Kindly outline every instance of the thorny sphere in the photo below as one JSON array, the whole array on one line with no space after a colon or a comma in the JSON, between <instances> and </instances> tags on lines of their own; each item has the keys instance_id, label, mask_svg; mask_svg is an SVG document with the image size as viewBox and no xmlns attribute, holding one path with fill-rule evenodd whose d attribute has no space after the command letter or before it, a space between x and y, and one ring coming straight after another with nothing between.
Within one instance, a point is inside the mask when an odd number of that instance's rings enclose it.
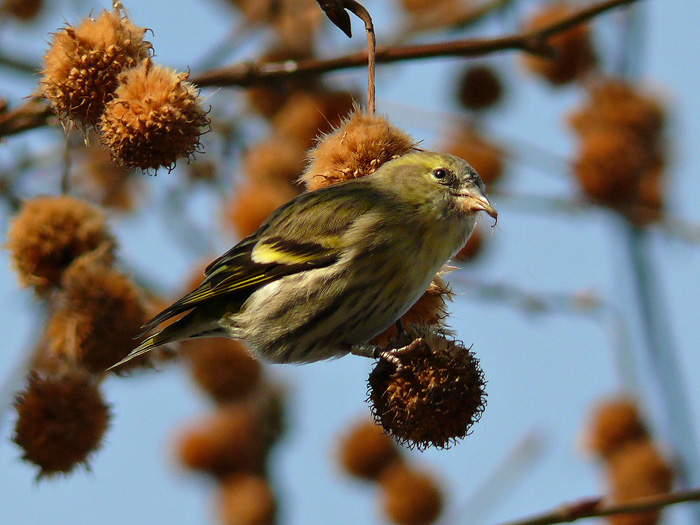
<instances>
[{"instance_id":1,"label":"thorny sphere","mask_svg":"<svg viewBox=\"0 0 700 525\"><path fill-rule=\"evenodd\" d=\"M394 441L374 421L363 419L352 425L341 439L339 446L339 458L341 464L348 474L367 479L376 479L387 466L396 461L400 461L399 451Z\"/></svg>"},{"instance_id":2,"label":"thorny sphere","mask_svg":"<svg viewBox=\"0 0 700 525\"><path fill-rule=\"evenodd\" d=\"M269 215L288 201L295 197L294 191L289 186L262 182L250 182L237 189L224 205L224 219L226 223L232 225L238 235L243 238L255 232Z\"/></svg>"},{"instance_id":3,"label":"thorny sphere","mask_svg":"<svg viewBox=\"0 0 700 525\"><path fill-rule=\"evenodd\" d=\"M636 404L630 398L620 397L599 403L594 409L586 430L586 438L585 443L588 449L603 457L608 457L627 443L647 436L647 431Z\"/></svg>"},{"instance_id":4,"label":"thorny sphere","mask_svg":"<svg viewBox=\"0 0 700 525\"><path fill-rule=\"evenodd\" d=\"M202 148L198 139L210 122L200 104L200 99L194 86L186 80L188 73L177 73L170 69L158 65L152 66L150 59L146 59L139 66L120 75L119 84L114 97L107 105L99 123L100 142L111 154L116 163L127 167L156 170L161 167L171 170L178 159L188 158Z\"/></svg>"},{"instance_id":5,"label":"thorny sphere","mask_svg":"<svg viewBox=\"0 0 700 525\"><path fill-rule=\"evenodd\" d=\"M274 135L257 143L245 151L242 161L242 171L251 182L261 184L267 183L279 186L279 182L285 182L286 186L293 187L297 195L302 189L296 182L304 171L306 148L296 141L280 135Z\"/></svg>"},{"instance_id":6,"label":"thorny sphere","mask_svg":"<svg viewBox=\"0 0 700 525\"><path fill-rule=\"evenodd\" d=\"M42 377L35 373L30 374L27 388L18 395L14 405L18 414L13 441L23 449L23 459L39 466L41 470L39 476L45 476L60 473L67 473L80 464L84 464L92 452L99 448L110 419L109 409L103 400L95 381L86 373L78 369L74 369L70 372L55 376Z\"/></svg>"},{"instance_id":7,"label":"thorny sphere","mask_svg":"<svg viewBox=\"0 0 700 525\"><path fill-rule=\"evenodd\" d=\"M38 293L46 292L49 287L57 286L64 271L77 257L94 250L102 245L112 246L114 241L107 229L105 217L99 209L83 201L67 196L39 197L26 201L10 225L6 247L11 252L13 264L18 274L21 285L33 285Z\"/></svg>"},{"instance_id":8,"label":"thorny sphere","mask_svg":"<svg viewBox=\"0 0 700 525\"><path fill-rule=\"evenodd\" d=\"M151 44L143 39L147 29L137 27L117 10L110 12L103 10L97 19L86 18L78 27L68 26L54 34L51 45L45 56L45 67L40 85L40 95L49 100L53 110L60 118L73 120L83 126L95 126L104 110L106 104L113 96L121 73L135 66L150 55Z\"/></svg>"},{"instance_id":9,"label":"thorny sphere","mask_svg":"<svg viewBox=\"0 0 700 525\"><path fill-rule=\"evenodd\" d=\"M222 480L219 487L219 520L224 525L267 525L275 522L276 505L275 496L269 483L263 476L247 473L238 473L227 477Z\"/></svg>"},{"instance_id":10,"label":"thorny sphere","mask_svg":"<svg viewBox=\"0 0 700 525\"><path fill-rule=\"evenodd\" d=\"M441 491L435 480L427 474L402 463L395 463L384 470L379 479L381 490L381 503L387 518L393 523L404 525L423 525L435 522L441 513L443 505L443 499Z\"/></svg>"},{"instance_id":11,"label":"thorny sphere","mask_svg":"<svg viewBox=\"0 0 700 525\"><path fill-rule=\"evenodd\" d=\"M459 101L466 109L477 110L488 108L498 103L502 97L503 91L503 86L500 79L492 67L484 65L478 65L466 69L462 75L458 83L458 88L457 97Z\"/></svg>"},{"instance_id":12,"label":"thorny sphere","mask_svg":"<svg viewBox=\"0 0 700 525\"><path fill-rule=\"evenodd\" d=\"M1 3L0 8L5 10L11 15L22 21L29 21L36 17L43 6L43 0L3 0Z\"/></svg>"},{"instance_id":13,"label":"thorny sphere","mask_svg":"<svg viewBox=\"0 0 700 525\"><path fill-rule=\"evenodd\" d=\"M394 355L400 363L400 367L384 358L380 359L370 374L368 382L368 392L371 409L376 421L400 443L424 449L430 446L446 448L468 435L473 424L479 420L485 407L486 397L483 373L474 354L459 343L449 339L438 331L423 327L412 327L391 345L396 348L411 345Z\"/></svg>"},{"instance_id":14,"label":"thorny sphere","mask_svg":"<svg viewBox=\"0 0 700 525\"><path fill-rule=\"evenodd\" d=\"M385 117L367 114L356 108L354 112L333 132L322 137L316 147L309 152L310 164L301 179L306 185L307 190L312 191L332 184L365 176L375 172L382 164L394 158L405 154L412 150L415 142L410 136L390 123Z\"/></svg>"}]
</instances>

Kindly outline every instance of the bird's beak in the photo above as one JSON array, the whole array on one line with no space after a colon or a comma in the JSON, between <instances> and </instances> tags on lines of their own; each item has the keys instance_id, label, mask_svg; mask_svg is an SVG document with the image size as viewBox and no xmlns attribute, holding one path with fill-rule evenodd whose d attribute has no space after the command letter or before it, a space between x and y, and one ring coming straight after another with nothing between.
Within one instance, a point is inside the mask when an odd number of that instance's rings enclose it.
<instances>
[{"instance_id":1,"label":"bird's beak","mask_svg":"<svg viewBox=\"0 0 700 525\"><path fill-rule=\"evenodd\" d=\"M475 186L463 192L460 192L458 196L467 198L467 208L471 211L484 211L497 221L498 217L498 212L492 206L486 195L477 187Z\"/></svg>"}]
</instances>

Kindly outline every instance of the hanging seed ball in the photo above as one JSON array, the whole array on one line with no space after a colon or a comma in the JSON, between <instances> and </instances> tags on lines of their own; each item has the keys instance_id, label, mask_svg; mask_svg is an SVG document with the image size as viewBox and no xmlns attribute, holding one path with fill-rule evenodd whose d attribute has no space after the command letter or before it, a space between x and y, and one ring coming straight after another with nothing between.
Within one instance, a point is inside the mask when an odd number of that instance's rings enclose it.
<instances>
[{"instance_id":1,"label":"hanging seed ball","mask_svg":"<svg viewBox=\"0 0 700 525\"><path fill-rule=\"evenodd\" d=\"M43 7L43 0L3 0L0 10L22 21L29 21L35 18Z\"/></svg>"},{"instance_id":2,"label":"hanging seed ball","mask_svg":"<svg viewBox=\"0 0 700 525\"><path fill-rule=\"evenodd\" d=\"M467 68L462 74L458 82L457 98L463 107L470 110L479 110L489 108L495 105L501 100L503 93L503 84L493 68L485 65L478 65Z\"/></svg>"},{"instance_id":3,"label":"hanging seed ball","mask_svg":"<svg viewBox=\"0 0 700 525\"><path fill-rule=\"evenodd\" d=\"M355 423L340 440L339 455L340 463L348 474L365 479L373 480L378 478L382 470L392 463L401 460L398 449L394 441L374 421L364 419Z\"/></svg>"},{"instance_id":4,"label":"hanging seed ball","mask_svg":"<svg viewBox=\"0 0 700 525\"><path fill-rule=\"evenodd\" d=\"M636 403L625 397L621 397L604 401L595 407L588 423L585 441L586 447L592 452L602 457L608 457L629 442L638 440L647 436L647 431L639 413Z\"/></svg>"},{"instance_id":5,"label":"hanging seed ball","mask_svg":"<svg viewBox=\"0 0 700 525\"><path fill-rule=\"evenodd\" d=\"M260 362L253 358L242 343L236 340L220 338L206 338L182 342L182 350L190 371L191 377L197 385L217 402L222 403L239 400L249 395L261 383L262 369Z\"/></svg>"},{"instance_id":6,"label":"hanging seed ball","mask_svg":"<svg viewBox=\"0 0 700 525\"><path fill-rule=\"evenodd\" d=\"M505 154L501 148L487 139L475 129L459 129L452 133L449 140L442 149L446 152L467 160L479 174L483 182L488 186L497 182L501 179L504 172Z\"/></svg>"},{"instance_id":7,"label":"hanging seed ball","mask_svg":"<svg viewBox=\"0 0 700 525\"><path fill-rule=\"evenodd\" d=\"M218 503L218 514L220 523L224 525L268 525L275 522L276 506L275 495L268 481L263 476L247 473L239 473L228 476L222 480L219 486Z\"/></svg>"},{"instance_id":8,"label":"hanging seed ball","mask_svg":"<svg viewBox=\"0 0 700 525\"><path fill-rule=\"evenodd\" d=\"M116 163L127 167L156 170L162 166L171 171L179 158L188 158L200 149L199 137L210 122L201 106L197 90L187 80L189 73L177 73L173 70L158 65L153 66L150 59L146 59L138 66L120 75L119 84L114 97L107 105L99 123L100 143L108 149Z\"/></svg>"},{"instance_id":9,"label":"hanging seed ball","mask_svg":"<svg viewBox=\"0 0 700 525\"><path fill-rule=\"evenodd\" d=\"M413 326L391 346L402 349L392 354L392 361L382 357L370 374L368 382L369 399L375 420L400 443L417 447L422 450L430 446L445 448L468 435L473 424L479 420L486 404L485 382L478 361L472 352L457 342L449 339L438 331L427 328Z\"/></svg>"},{"instance_id":10,"label":"hanging seed ball","mask_svg":"<svg viewBox=\"0 0 700 525\"><path fill-rule=\"evenodd\" d=\"M267 445L262 436L258 414L250 407L243 405L231 405L220 409L206 418L191 425L182 432L176 442L176 453L182 465L191 469L207 472L217 476L223 476L240 471L253 472L262 472Z\"/></svg>"},{"instance_id":11,"label":"hanging seed ball","mask_svg":"<svg viewBox=\"0 0 700 525\"><path fill-rule=\"evenodd\" d=\"M354 112L333 132L322 137L316 147L309 152L310 164L301 178L309 192L332 184L364 176L372 173L388 160L408 153L415 146L415 141L407 134L390 123L386 117L367 114L356 108Z\"/></svg>"},{"instance_id":12,"label":"hanging seed ball","mask_svg":"<svg viewBox=\"0 0 700 525\"><path fill-rule=\"evenodd\" d=\"M548 44L554 48L556 56L552 58L546 58L527 53L523 54L522 60L526 68L533 73L542 77L555 86L563 85L581 78L595 66L596 58L591 41L590 32L588 24L579 24L565 31L552 36L547 39ZM571 15L573 7L569 3L561 2L555 2L544 6L532 16L526 24L526 31L535 31L552 24L562 21Z\"/></svg>"},{"instance_id":13,"label":"hanging seed ball","mask_svg":"<svg viewBox=\"0 0 700 525\"><path fill-rule=\"evenodd\" d=\"M303 189L296 183L304 170L306 150L298 141L279 135L274 135L257 143L245 151L242 161L242 171L250 181L277 185L282 181L294 189L296 195Z\"/></svg>"},{"instance_id":14,"label":"hanging seed ball","mask_svg":"<svg viewBox=\"0 0 700 525\"><path fill-rule=\"evenodd\" d=\"M32 285L38 293L45 293L49 288L57 286L64 271L76 258L102 245L113 246L114 241L107 229L105 217L101 211L85 202L68 196L48 196L35 198L27 201L23 204L17 216L12 220L8 233L6 248L10 251L13 265L23 286Z\"/></svg>"},{"instance_id":15,"label":"hanging seed ball","mask_svg":"<svg viewBox=\"0 0 700 525\"><path fill-rule=\"evenodd\" d=\"M275 11L271 24L281 45L299 52L312 52L314 43L319 28L325 17L315 0L278 0L275 4Z\"/></svg>"},{"instance_id":16,"label":"hanging seed ball","mask_svg":"<svg viewBox=\"0 0 700 525\"><path fill-rule=\"evenodd\" d=\"M53 110L59 118L73 120L85 128L97 125L107 103L114 95L120 73L136 66L150 55L151 44L144 40L146 29L136 26L117 10L108 12L103 10L97 19L87 18L77 27L69 26L54 33L50 47L45 56L45 67L42 73L39 94L50 102Z\"/></svg>"},{"instance_id":17,"label":"hanging seed ball","mask_svg":"<svg viewBox=\"0 0 700 525\"><path fill-rule=\"evenodd\" d=\"M394 463L386 468L380 475L379 480L381 491L381 505L388 520L392 523L403 525L423 525L434 523L440 515L443 505L443 497L440 489L433 477L403 463Z\"/></svg>"},{"instance_id":18,"label":"hanging seed ball","mask_svg":"<svg viewBox=\"0 0 700 525\"><path fill-rule=\"evenodd\" d=\"M673 470L669 464L662 456L652 441L648 439L642 439L637 441L626 444L612 454L607 461L607 477L612 501L617 504L625 503L643 497L670 493L674 475ZM611 524L618 525L657 525L659 518L659 510L640 513L612 516L608 518Z\"/></svg>"},{"instance_id":19,"label":"hanging seed ball","mask_svg":"<svg viewBox=\"0 0 700 525\"><path fill-rule=\"evenodd\" d=\"M452 300L454 294L449 283L439 275L436 275L426 291L419 299L401 318L401 322L406 325L442 326L444 320L448 315L448 311L447 302ZM397 330L396 325L392 325L386 330L371 340L371 344L379 346L386 346L397 335Z\"/></svg>"},{"instance_id":20,"label":"hanging seed ball","mask_svg":"<svg viewBox=\"0 0 700 525\"><path fill-rule=\"evenodd\" d=\"M140 327L147 319L140 292L132 280L117 270L110 268L96 255L89 254L77 260L65 272L62 282L63 291L57 299L56 307L48 323L47 332L51 351L60 356L64 356L95 374L102 374L109 367L126 356L136 344L135 339L140 332ZM143 366L150 362L146 359L137 359L134 367Z\"/></svg>"},{"instance_id":21,"label":"hanging seed ball","mask_svg":"<svg viewBox=\"0 0 700 525\"><path fill-rule=\"evenodd\" d=\"M484 236L481 228L477 226L474 229L470 237L464 247L455 256L456 261L471 262L477 259L483 250L484 242Z\"/></svg>"},{"instance_id":22,"label":"hanging seed ball","mask_svg":"<svg viewBox=\"0 0 700 525\"><path fill-rule=\"evenodd\" d=\"M15 404L18 416L13 441L23 449L23 459L40 467L40 477L61 473L68 473L81 464L86 464L89 457L100 446L110 418L109 408L103 400L96 383L88 374L78 369L60 375L43 377L35 373L30 374L27 388L18 395Z\"/></svg>"},{"instance_id":23,"label":"hanging seed ball","mask_svg":"<svg viewBox=\"0 0 700 525\"><path fill-rule=\"evenodd\" d=\"M275 210L293 198L296 194L289 187L264 183L248 183L237 190L235 194L230 197L224 208L224 219L227 224L232 225L237 234L242 238L251 234L257 230L265 219Z\"/></svg>"}]
</instances>

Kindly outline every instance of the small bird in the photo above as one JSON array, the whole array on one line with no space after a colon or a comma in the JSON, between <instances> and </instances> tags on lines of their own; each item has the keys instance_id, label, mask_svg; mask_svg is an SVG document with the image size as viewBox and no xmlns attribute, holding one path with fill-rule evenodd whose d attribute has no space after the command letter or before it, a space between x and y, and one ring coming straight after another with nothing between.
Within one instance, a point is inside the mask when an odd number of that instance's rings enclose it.
<instances>
[{"instance_id":1,"label":"small bird","mask_svg":"<svg viewBox=\"0 0 700 525\"><path fill-rule=\"evenodd\" d=\"M186 312L183 317L150 336L111 369L162 344L216 335L242 340L256 357L272 363L307 363L353 353L370 357L379 356L366 342L392 325L420 298L445 262L464 246L473 229L477 212L484 211L496 220L498 214L487 199L482 179L467 162L451 155L417 150L385 163L372 174L299 195L272 213L259 229L207 266L202 284L142 326L144 335L170 319Z\"/></svg>"}]
</instances>

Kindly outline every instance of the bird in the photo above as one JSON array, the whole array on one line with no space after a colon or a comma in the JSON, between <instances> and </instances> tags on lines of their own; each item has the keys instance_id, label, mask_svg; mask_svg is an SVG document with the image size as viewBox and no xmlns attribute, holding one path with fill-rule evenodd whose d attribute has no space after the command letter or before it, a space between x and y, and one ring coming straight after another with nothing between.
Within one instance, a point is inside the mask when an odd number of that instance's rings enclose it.
<instances>
[{"instance_id":1,"label":"bird","mask_svg":"<svg viewBox=\"0 0 700 525\"><path fill-rule=\"evenodd\" d=\"M206 267L203 283L142 326L142 337L178 315L186 314L148 337L111 369L166 343L206 337L228 337L243 341L255 357L271 363L307 363L352 354L377 357L377 350L367 342L394 324L420 298L442 266L464 246L474 228L477 214L482 211L497 220L498 215L485 194L485 186L477 172L465 160L445 153L416 150L383 163L374 173L301 194L274 211L255 231Z\"/></svg>"}]
</instances>

